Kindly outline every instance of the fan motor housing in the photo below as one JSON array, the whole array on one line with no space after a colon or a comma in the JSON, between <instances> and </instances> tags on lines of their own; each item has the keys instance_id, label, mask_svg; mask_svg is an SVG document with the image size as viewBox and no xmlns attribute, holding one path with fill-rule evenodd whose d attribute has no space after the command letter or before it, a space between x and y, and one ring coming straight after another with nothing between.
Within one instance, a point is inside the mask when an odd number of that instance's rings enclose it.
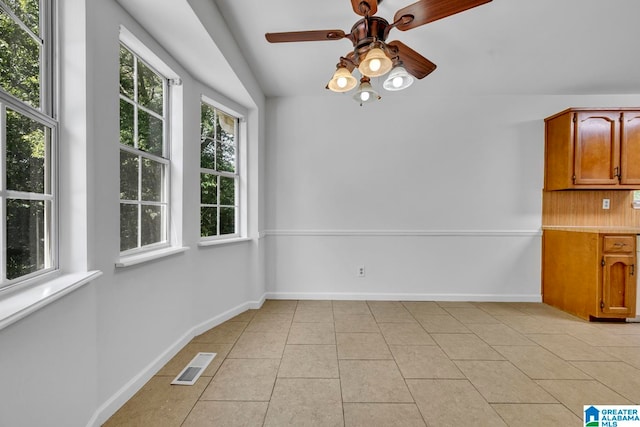
<instances>
[{"instance_id":1,"label":"fan motor housing","mask_svg":"<svg viewBox=\"0 0 640 427\"><path fill-rule=\"evenodd\" d=\"M368 45L377 40L385 41L387 37L389 24L388 21L380 17L375 16L358 20L353 26L350 33L353 44L356 49Z\"/></svg>"},{"instance_id":2,"label":"fan motor housing","mask_svg":"<svg viewBox=\"0 0 640 427\"><path fill-rule=\"evenodd\" d=\"M350 38L353 43L355 55L358 59L363 56L369 51L371 43L378 41L384 42L388 36L389 28L390 30L388 21L383 18L375 16L370 17L366 17L356 22L351 29Z\"/></svg>"}]
</instances>

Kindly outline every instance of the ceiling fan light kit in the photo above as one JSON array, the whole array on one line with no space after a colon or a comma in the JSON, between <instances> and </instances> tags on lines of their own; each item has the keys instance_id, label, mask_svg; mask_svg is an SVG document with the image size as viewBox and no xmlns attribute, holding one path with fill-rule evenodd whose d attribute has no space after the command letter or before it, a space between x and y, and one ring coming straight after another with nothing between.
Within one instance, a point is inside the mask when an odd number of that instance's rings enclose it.
<instances>
[{"instance_id":1,"label":"ceiling fan light kit","mask_svg":"<svg viewBox=\"0 0 640 427\"><path fill-rule=\"evenodd\" d=\"M366 55L360 63L358 67L359 72L364 76L369 77L378 77L384 75L392 69L393 62L379 46L380 42L377 41L378 45L372 43L373 47L366 53Z\"/></svg>"},{"instance_id":2,"label":"ceiling fan light kit","mask_svg":"<svg viewBox=\"0 0 640 427\"><path fill-rule=\"evenodd\" d=\"M327 88L335 92L347 92L351 90L357 86L358 81L346 67L339 65L331 80L328 82Z\"/></svg>"},{"instance_id":3,"label":"ceiling fan light kit","mask_svg":"<svg viewBox=\"0 0 640 427\"><path fill-rule=\"evenodd\" d=\"M436 65L399 41L385 42L389 33L393 28L404 31L456 14L492 1L493 0L421 0L397 11L392 23L375 15L382 0L351 0L353 11L363 17L354 24L349 35L341 30L323 30L270 33L264 34L269 43L339 40L345 38L352 42L353 50L341 58L336 71L325 88L335 92L347 92L356 87L358 81L352 72L357 68L362 77L360 85L353 98L362 105L380 99L380 95L371 87L370 78L389 74L383 84L384 90L397 91L405 89L412 85L415 79L422 79L435 70Z\"/></svg>"},{"instance_id":4,"label":"ceiling fan light kit","mask_svg":"<svg viewBox=\"0 0 640 427\"><path fill-rule=\"evenodd\" d=\"M403 66L399 64L394 67L385 81L384 80L383 87L384 89L390 91L397 91L405 89L412 85L414 81L414 79L407 71Z\"/></svg>"},{"instance_id":5,"label":"ceiling fan light kit","mask_svg":"<svg viewBox=\"0 0 640 427\"><path fill-rule=\"evenodd\" d=\"M366 103L371 103L381 99L380 95L374 90L370 83L370 78L366 77L362 77L360 86L357 91L353 97L354 100L360 104L360 106Z\"/></svg>"}]
</instances>

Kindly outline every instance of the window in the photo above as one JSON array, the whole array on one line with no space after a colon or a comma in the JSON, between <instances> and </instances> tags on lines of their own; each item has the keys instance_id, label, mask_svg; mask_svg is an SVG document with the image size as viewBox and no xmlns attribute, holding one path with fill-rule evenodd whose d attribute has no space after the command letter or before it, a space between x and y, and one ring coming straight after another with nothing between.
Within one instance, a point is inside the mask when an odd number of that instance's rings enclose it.
<instances>
[{"instance_id":1,"label":"window","mask_svg":"<svg viewBox=\"0 0 640 427\"><path fill-rule=\"evenodd\" d=\"M169 233L168 226L169 205L168 189L170 165L169 159L167 115L168 97L168 79L162 76L127 47L121 44L120 52L120 253L132 253L167 246Z\"/></svg>"},{"instance_id":2,"label":"window","mask_svg":"<svg viewBox=\"0 0 640 427\"><path fill-rule=\"evenodd\" d=\"M201 159L200 174L201 196L201 238L235 237L239 236L239 213L238 198L239 181L237 151L238 118L219 109L203 101L201 105Z\"/></svg>"},{"instance_id":3,"label":"window","mask_svg":"<svg viewBox=\"0 0 640 427\"><path fill-rule=\"evenodd\" d=\"M633 193L633 207L636 209L640 209L640 190L635 190Z\"/></svg>"},{"instance_id":4,"label":"window","mask_svg":"<svg viewBox=\"0 0 640 427\"><path fill-rule=\"evenodd\" d=\"M57 146L56 142L58 125L54 112L52 36L53 26L52 2L43 0L0 0L0 169L3 175L0 181L0 237L3 249L0 253L0 289L56 269L57 265L55 235L57 207L56 192L57 165L55 161Z\"/></svg>"}]
</instances>

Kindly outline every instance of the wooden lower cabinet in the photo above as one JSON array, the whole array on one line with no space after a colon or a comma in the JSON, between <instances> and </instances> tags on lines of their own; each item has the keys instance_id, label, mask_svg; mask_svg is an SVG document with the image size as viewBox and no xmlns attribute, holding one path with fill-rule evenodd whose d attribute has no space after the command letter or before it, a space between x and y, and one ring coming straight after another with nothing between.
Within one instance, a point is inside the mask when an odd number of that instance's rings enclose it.
<instances>
[{"instance_id":1,"label":"wooden lower cabinet","mask_svg":"<svg viewBox=\"0 0 640 427\"><path fill-rule=\"evenodd\" d=\"M543 302L585 319L598 318L624 318L636 316L636 248L636 235L581 231L543 230L543 249L542 284Z\"/></svg>"}]
</instances>

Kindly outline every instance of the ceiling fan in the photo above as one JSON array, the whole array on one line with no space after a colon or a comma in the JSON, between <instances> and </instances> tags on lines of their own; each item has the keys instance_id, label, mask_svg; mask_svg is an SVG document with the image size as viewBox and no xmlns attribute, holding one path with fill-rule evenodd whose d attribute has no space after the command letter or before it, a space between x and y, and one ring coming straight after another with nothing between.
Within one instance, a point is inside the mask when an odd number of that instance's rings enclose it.
<instances>
[{"instance_id":1,"label":"ceiling fan","mask_svg":"<svg viewBox=\"0 0 640 427\"><path fill-rule=\"evenodd\" d=\"M436 65L400 41L386 41L390 31L394 28L404 31L456 14L492 1L493 0L421 0L397 11L391 23L381 17L375 16L379 4L384 0L351 0L353 11L363 17L355 23L348 34L341 30L321 30L266 33L265 38L272 43L339 40L345 38L352 42L354 49L342 57L332 78L326 87L335 92L346 92L356 87L359 81L351 74L356 67L362 76L360 80L360 86L354 98L360 104L377 100L381 97L371 87L370 78L384 75L390 72L383 85L385 89L393 91L405 89L413 83L413 77L421 80L436 69Z\"/></svg>"}]
</instances>

